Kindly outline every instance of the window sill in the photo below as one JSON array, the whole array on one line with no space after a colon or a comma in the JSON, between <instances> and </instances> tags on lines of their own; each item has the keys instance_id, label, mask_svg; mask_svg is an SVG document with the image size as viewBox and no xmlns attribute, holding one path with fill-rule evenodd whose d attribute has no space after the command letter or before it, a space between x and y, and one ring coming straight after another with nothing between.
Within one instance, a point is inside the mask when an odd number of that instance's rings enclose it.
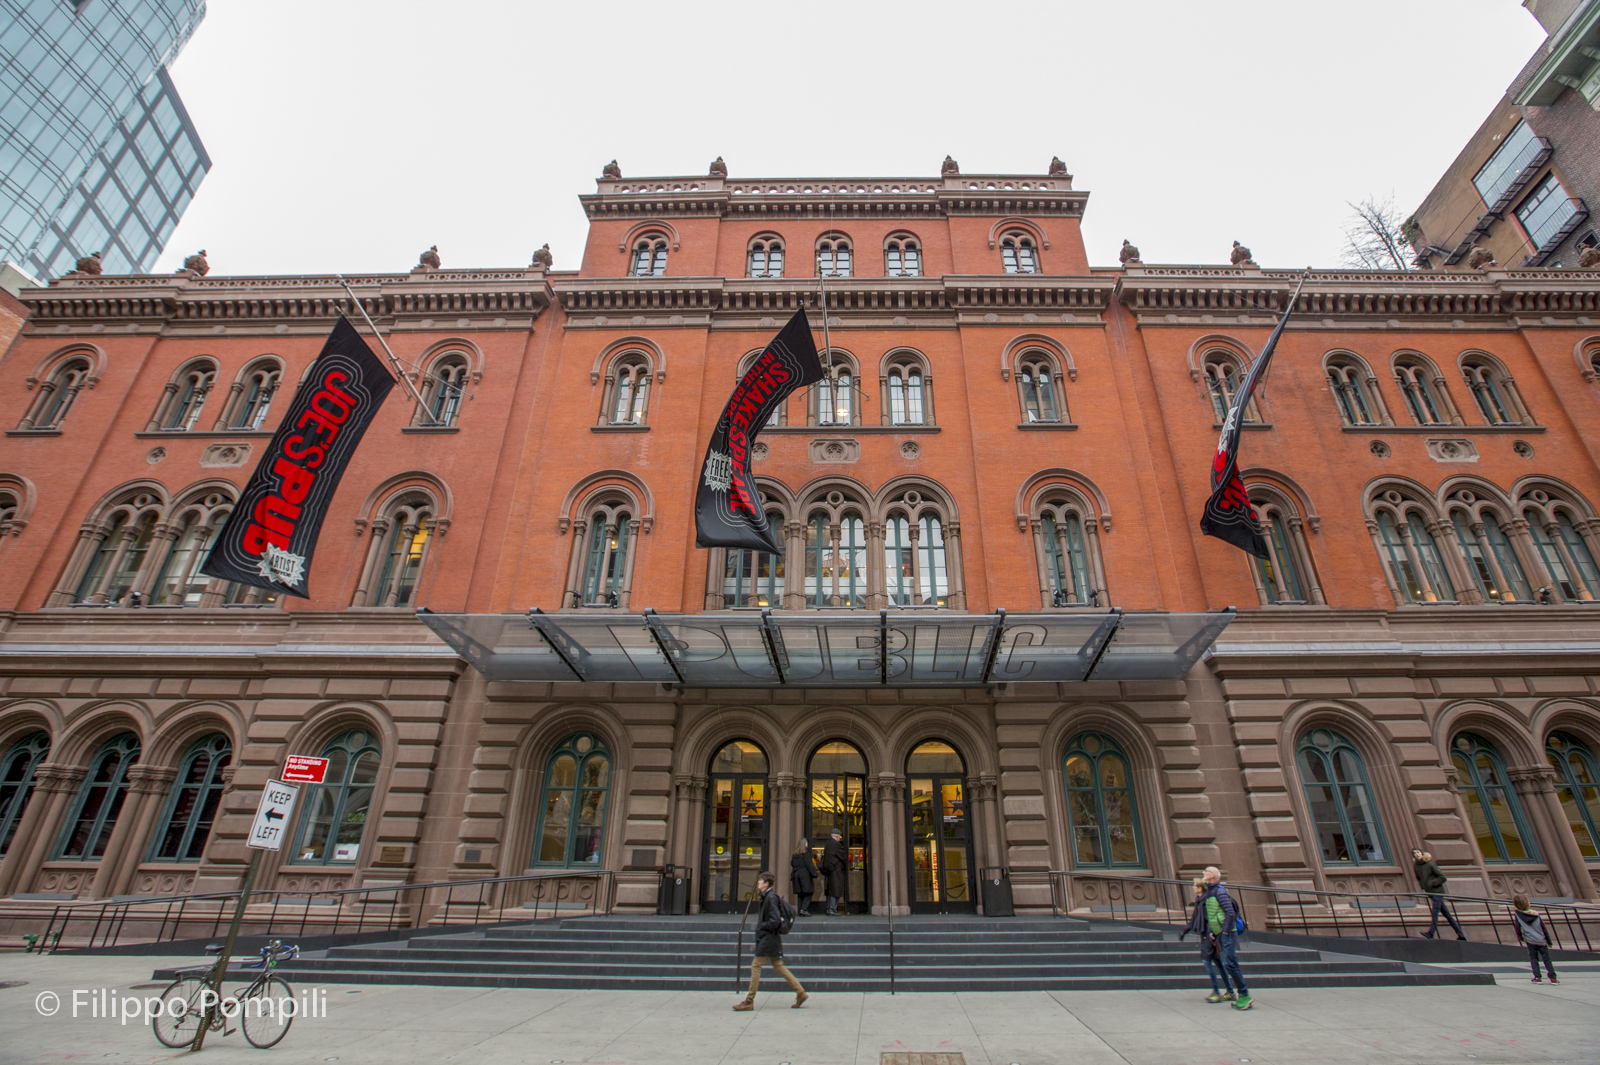
<instances>
[{"instance_id":1,"label":"window sill","mask_svg":"<svg viewBox=\"0 0 1600 1065\"><path fill-rule=\"evenodd\" d=\"M46 437L59 436L63 434L63 430L57 427L9 430L4 434L9 437Z\"/></svg>"},{"instance_id":2,"label":"window sill","mask_svg":"<svg viewBox=\"0 0 1600 1065\"><path fill-rule=\"evenodd\" d=\"M437 425L414 425L402 427L401 432L411 434L453 434L459 432L459 427L452 425L445 426Z\"/></svg>"},{"instance_id":3,"label":"window sill","mask_svg":"<svg viewBox=\"0 0 1600 1065\"><path fill-rule=\"evenodd\" d=\"M1381 434L1386 433L1419 434L1496 434L1541 433L1547 432L1547 427L1540 425L1458 425L1445 423L1426 425L1344 425L1341 430L1347 433Z\"/></svg>"},{"instance_id":4,"label":"window sill","mask_svg":"<svg viewBox=\"0 0 1600 1065\"><path fill-rule=\"evenodd\" d=\"M1044 422L1027 422L1018 424L1017 429L1025 431L1072 431L1078 429L1078 424L1070 422Z\"/></svg>"},{"instance_id":5,"label":"window sill","mask_svg":"<svg viewBox=\"0 0 1600 1065\"><path fill-rule=\"evenodd\" d=\"M253 430L247 429L227 430L187 430L174 429L170 430L140 431L134 433L136 438L150 439L179 437L205 439L271 438L274 434L274 430Z\"/></svg>"},{"instance_id":6,"label":"window sill","mask_svg":"<svg viewBox=\"0 0 1600 1065\"><path fill-rule=\"evenodd\" d=\"M785 426L767 426L761 429L759 433L800 434L932 434L941 432L941 426L925 424L890 425L823 425Z\"/></svg>"},{"instance_id":7,"label":"window sill","mask_svg":"<svg viewBox=\"0 0 1600 1065\"><path fill-rule=\"evenodd\" d=\"M599 433L639 433L648 432L651 427L647 424L608 424L591 426L589 431Z\"/></svg>"}]
</instances>

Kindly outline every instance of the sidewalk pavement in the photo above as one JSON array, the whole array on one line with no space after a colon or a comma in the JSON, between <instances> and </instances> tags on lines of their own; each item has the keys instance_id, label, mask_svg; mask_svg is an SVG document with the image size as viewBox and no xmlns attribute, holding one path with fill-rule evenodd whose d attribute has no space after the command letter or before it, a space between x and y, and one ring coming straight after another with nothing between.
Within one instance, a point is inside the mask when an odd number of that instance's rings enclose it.
<instances>
[{"instance_id":1,"label":"sidewalk pavement","mask_svg":"<svg viewBox=\"0 0 1600 1065\"><path fill-rule=\"evenodd\" d=\"M301 1016L277 1048L257 1052L238 1035L210 1036L198 1062L268 1065L414 1065L457 1062L471 1065L880 1065L884 1053L961 1053L967 1065L1396 1065L1404 1063L1600 1063L1600 963L1568 963L1559 986L1532 985L1526 967L1495 964L1497 986L1267 990L1247 1013L1202 1001L1209 988L1196 964L1194 990L937 994L816 994L801 1011L788 1008L794 997L765 978L755 1013L731 1012L738 993L484 989L392 985L296 984L326 993L327 1016ZM0 1065L26 1065L73 1060L113 1065L175 1061L187 1055L158 1045L147 1022L71 1017L72 990L108 988L125 995L157 995L150 972L180 962L174 958L54 956L0 954L0 982L27 981L23 986L0 988ZM47 990L61 996L60 1013L41 1017L35 999Z\"/></svg>"}]
</instances>

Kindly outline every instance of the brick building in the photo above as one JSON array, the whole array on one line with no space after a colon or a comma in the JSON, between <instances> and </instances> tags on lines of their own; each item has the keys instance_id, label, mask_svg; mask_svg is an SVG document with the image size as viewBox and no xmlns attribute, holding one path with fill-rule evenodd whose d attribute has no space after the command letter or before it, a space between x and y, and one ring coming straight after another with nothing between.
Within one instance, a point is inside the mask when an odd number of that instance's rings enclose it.
<instances>
[{"instance_id":1,"label":"brick building","mask_svg":"<svg viewBox=\"0 0 1600 1065\"><path fill-rule=\"evenodd\" d=\"M1268 563L1196 534L1219 422L1239 375L1272 327L1299 274L1254 265L1090 267L1078 228L1088 197L1057 164L1045 175L963 175L950 162L938 178L735 180L725 176L598 180L579 269L431 270L350 279L420 389L421 404L396 389L352 462L325 522L307 601L284 602L197 576L194 569L347 297L332 277L98 276L23 292L32 317L0 366L0 782L0 895L166 894L235 885L258 792L289 754L330 754L337 779L304 800L291 846L265 864L265 885L306 889L486 877L546 868L615 869L619 905L654 906L657 866L689 868L697 908L736 906L760 867L782 867L800 837L843 827L853 852L852 906L970 910L978 867L1010 867L1021 907L1049 906L1051 869L1174 877L1216 862L1237 882L1408 891L1410 847L1431 849L1461 894L1596 897L1600 871L1600 613L1600 385L1600 274L1591 271L1313 272L1246 424L1244 476L1272 534ZM826 293L828 380L795 396L761 438L755 467L783 556L695 548L691 508L701 453L740 369L798 307L820 326ZM1072 904L1094 904L1098 886L1078 879Z\"/></svg>"}]
</instances>

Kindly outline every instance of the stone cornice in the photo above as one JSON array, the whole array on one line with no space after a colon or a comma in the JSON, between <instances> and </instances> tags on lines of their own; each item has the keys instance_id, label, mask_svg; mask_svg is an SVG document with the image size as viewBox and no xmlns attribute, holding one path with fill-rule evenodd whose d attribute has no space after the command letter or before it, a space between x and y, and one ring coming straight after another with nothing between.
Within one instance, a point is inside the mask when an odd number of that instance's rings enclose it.
<instances>
[{"instance_id":1,"label":"stone cornice","mask_svg":"<svg viewBox=\"0 0 1600 1065\"><path fill-rule=\"evenodd\" d=\"M1443 324L1516 329L1534 324L1589 326L1600 320L1600 271L1570 270L1488 271L1482 274L1338 270L1308 274L1289 329L1365 327L1395 329L1408 325L1435 328ZM1139 266L1127 268L1118 286L1118 299L1145 325L1273 324L1301 276L1300 272L1242 267L1184 266Z\"/></svg>"},{"instance_id":2,"label":"stone cornice","mask_svg":"<svg viewBox=\"0 0 1600 1065\"><path fill-rule=\"evenodd\" d=\"M303 275L195 278L180 274L108 276L58 279L45 288L23 290L21 298L31 311L27 327L31 332L118 329L134 332L154 330L177 334L325 332L338 314L356 315L355 306L333 275ZM442 270L386 275L355 275L346 278L369 315L401 329L462 328L530 323L553 301L553 291L542 269L499 270Z\"/></svg>"}]
</instances>

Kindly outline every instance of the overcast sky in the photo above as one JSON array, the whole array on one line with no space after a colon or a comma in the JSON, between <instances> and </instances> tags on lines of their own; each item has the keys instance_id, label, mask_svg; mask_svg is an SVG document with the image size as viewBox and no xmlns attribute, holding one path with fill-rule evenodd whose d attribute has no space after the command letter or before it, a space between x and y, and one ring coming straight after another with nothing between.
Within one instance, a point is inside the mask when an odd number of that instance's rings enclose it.
<instances>
[{"instance_id":1,"label":"overcast sky","mask_svg":"<svg viewBox=\"0 0 1600 1065\"><path fill-rule=\"evenodd\" d=\"M1259 0L1009 3L552 3L512 0L451 4L405 0L216 0L172 72L214 164L156 269L166 272L203 246L216 274L406 271L435 242L446 267L521 267L548 240L558 269L577 266L587 225L578 200L613 156L625 175L699 175L721 154L734 178L805 176L934 176L947 152L969 173L1041 174L1057 154L1090 196L1084 226L1090 263L1113 266L1125 236L1153 263L1224 263L1236 238L1266 267L1338 266L1347 201L1391 193L1405 214L1416 207L1544 37L1517 0Z\"/></svg>"}]
</instances>

